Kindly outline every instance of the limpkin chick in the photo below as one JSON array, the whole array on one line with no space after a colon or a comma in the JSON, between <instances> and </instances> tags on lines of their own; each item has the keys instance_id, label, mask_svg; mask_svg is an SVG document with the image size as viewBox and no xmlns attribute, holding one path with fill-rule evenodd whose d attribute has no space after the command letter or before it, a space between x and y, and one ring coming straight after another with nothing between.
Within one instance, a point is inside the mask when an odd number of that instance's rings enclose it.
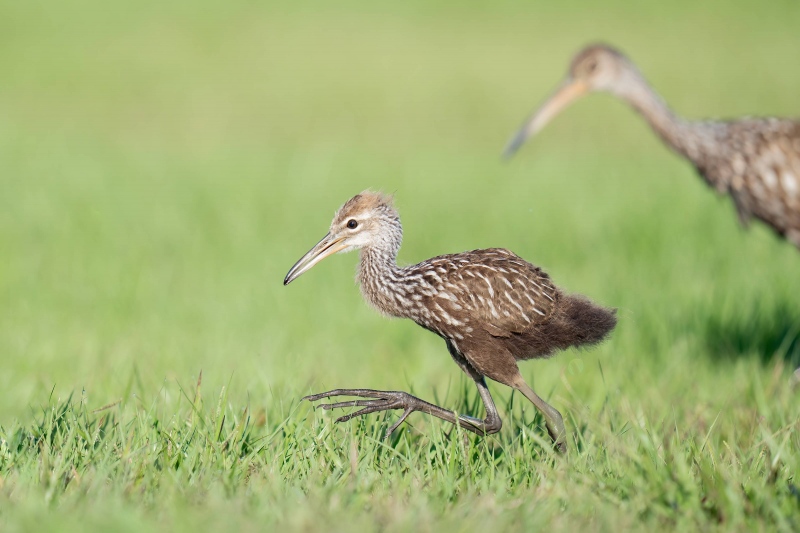
<instances>
[{"instance_id":1,"label":"limpkin chick","mask_svg":"<svg viewBox=\"0 0 800 533\"><path fill-rule=\"evenodd\" d=\"M284 279L285 286L331 254L361 249L357 276L364 298L378 310L389 316L408 318L443 338L454 361L476 383L487 413L484 420L464 415L456 416L453 412L403 392L365 389L338 389L305 397L310 402L334 396L354 396L362 399L323 404L322 408L362 407L358 411L338 418L337 423L373 412L399 409L404 412L386 432L387 437L414 411L424 412L480 435L496 433L501 429L501 420L485 381L485 377L517 389L542 412L549 433L560 451L566 451L566 433L561 414L537 395L524 381L517 367L517 360L546 357L556 350L599 343L616 325L615 311L598 306L583 297L564 294L552 282L546 273L507 250L496 248L439 256L405 268L397 266L396 259L402 238L402 225L390 197L367 190L347 201L336 213L327 235L292 267Z\"/></svg>"},{"instance_id":2,"label":"limpkin chick","mask_svg":"<svg viewBox=\"0 0 800 533\"><path fill-rule=\"evenodd\" d=\"M531 115L506 148L506 157L514 154L527 138L539 132L547 123L572 102L590 92L605 91L614 94L639 112L668 146L691 162L708 184L720 193L731 194L741 222L745 225L754 217L769 225L778 234L800 248L800 121L786 118L747 118L719 121L692 121L676 116L646 81L634 64L618 50L606 45L592 45L579 52L572 61L567 78L553 95Z\"/></svg>"}]
</instances>

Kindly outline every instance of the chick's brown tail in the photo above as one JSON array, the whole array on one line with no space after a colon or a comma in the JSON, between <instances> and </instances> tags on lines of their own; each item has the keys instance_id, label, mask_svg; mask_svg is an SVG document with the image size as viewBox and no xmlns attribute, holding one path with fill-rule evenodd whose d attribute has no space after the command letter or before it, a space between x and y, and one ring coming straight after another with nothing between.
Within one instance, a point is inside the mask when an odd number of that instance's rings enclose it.
<instances>
[{"instance_id":1,"label":"chick's brown tail","mask_svg":"<svg viewBox=\"0 0 800 533\"><path fill-rule=\"evenodd\" d=\"M563 297L556 315L548 331L552 344L560 349L592 345L603 341L617 324L616 310L600 306L581 296L568 295Z\"/></svg>"}]
</instances>

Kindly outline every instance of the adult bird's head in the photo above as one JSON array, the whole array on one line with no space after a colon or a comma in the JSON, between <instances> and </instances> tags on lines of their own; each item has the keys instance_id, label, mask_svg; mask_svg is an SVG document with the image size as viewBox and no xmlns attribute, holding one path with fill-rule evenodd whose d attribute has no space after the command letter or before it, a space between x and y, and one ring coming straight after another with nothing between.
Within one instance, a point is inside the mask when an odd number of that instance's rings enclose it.
<instances>
[{"instance_id":1,"label":"adult bird's head","mask_svg":"<svg viewBox=\"0 0 800 533\"><path fill-rule=\"evenodd\" d=\"M370 191L364 191L347 201L336 213L327 234L289 270L283 283L287 285L325 258L336 253L343 253L363 248L372 248L396 254L402 239L402 229L397 212L393 206L391 197L383 194Z\"/></svg>"},{"instance_id":2,"label":"adult bird's head","mask_svg":"<svg viewBox=\"0 0 800 533\"><path fill-rule=\"evenodd\" d=\"M570 104L582 96L594 91L608 91L623 97L635 86L638 76L636 69L622 53L607 45L591 45L579 52L572 60L567 77L552 96L541 105L526 121L507 146L504 153L506 157L511 157L527 139L540 131L547 123Z\"/></svg>"}]
</instances>

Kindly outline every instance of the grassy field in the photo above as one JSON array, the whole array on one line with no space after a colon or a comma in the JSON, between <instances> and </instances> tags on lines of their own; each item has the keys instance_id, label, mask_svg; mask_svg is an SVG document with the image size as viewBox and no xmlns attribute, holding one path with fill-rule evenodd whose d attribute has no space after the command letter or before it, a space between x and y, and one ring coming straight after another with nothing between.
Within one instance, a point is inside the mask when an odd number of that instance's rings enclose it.
<instances>
[{"instance_id":1,"label":"grassy field","mask_svg":"<svg viewBox=\"0 0 800 533\"><path fill-rule=\"evenodd\" d=\"M588 41L607 40L626 50L675 109L687 116L800 115L800 6L797 2L679 1L632 9L627 2L394 2L117 1L75 0L32 2L0 0L0 528L4 531L184 531L213 530L383 531L680 530L797 531L800 527L800 395L790 376L800 360L800 254L759 225L743 232L730 202L711 193L686 163L669 153L630 110L606 95L589 97L566 112L509 164L500 162L502 146L524 117L560 80L571 54ZM602 347L520 366L529 384L565 415L571 448L567 458L553 457L539 415L502 385L490 384L505 421L502 432L488 439L463 438L417 413L387 443L378 438L395 414L341 424L297 401L305 394L343 385L408 390L462 412L482 413L476 392L452 362L441 340L406 321L388 321L365 306L353 281L355 254L328 259L288 288L280 284L289 266L324 234L336 207L367 187L394 193L406 230L401 262L480 247L505 246L546 269L561 286L619 309L620 326Z\"/></svg>"}]
</instances>

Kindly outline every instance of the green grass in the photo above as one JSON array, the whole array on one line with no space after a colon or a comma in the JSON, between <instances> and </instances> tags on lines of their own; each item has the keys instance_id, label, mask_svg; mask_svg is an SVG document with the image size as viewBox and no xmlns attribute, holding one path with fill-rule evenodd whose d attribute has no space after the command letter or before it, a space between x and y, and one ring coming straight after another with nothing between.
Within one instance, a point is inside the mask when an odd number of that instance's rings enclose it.
<instances>
[{"instance_id":1,"label":"green grass","mask_svg":"<svg viewBox=\"0 0 800 533\"><path fill-rule=\"evenodd\" d=\"M583 529L792 531L800 528L800 403L790 375L800 361L800 255L760 226L742 232L729 201L715 197L686 163L672 156L634 114L607 96L588 97L553 123L510 164L498 160L504 143L526 114L557 84L571 54L587 41L604 39L625 48L676 110L691 117L755 114L797 115L800 8L795 2L673 2L635 11L624 2L584 3L362 2L264 4L247 1L0 2L0 515L2 530L205 530L400 531ZM480 247L505 246L546 269L562 287L619 308L620 324L610 341L596 349L520 365L528 382L565 415L571 448L568 458L552 457L539 415L505 387L490 383L504 418L503 432L487 439L466 438L416 413L388 443L378 439L394 414L334 426L332 417L297 402L303 395L343 385L408 390L459 411L481 414L478 399L439 339L406 321L387 321L365 306L353 281L354 255L330 258L288 288L280 284L289 266L325 233L334 209L367 186L394 193L405 225L404 262Z\"/></svg>"}]
</instances>

